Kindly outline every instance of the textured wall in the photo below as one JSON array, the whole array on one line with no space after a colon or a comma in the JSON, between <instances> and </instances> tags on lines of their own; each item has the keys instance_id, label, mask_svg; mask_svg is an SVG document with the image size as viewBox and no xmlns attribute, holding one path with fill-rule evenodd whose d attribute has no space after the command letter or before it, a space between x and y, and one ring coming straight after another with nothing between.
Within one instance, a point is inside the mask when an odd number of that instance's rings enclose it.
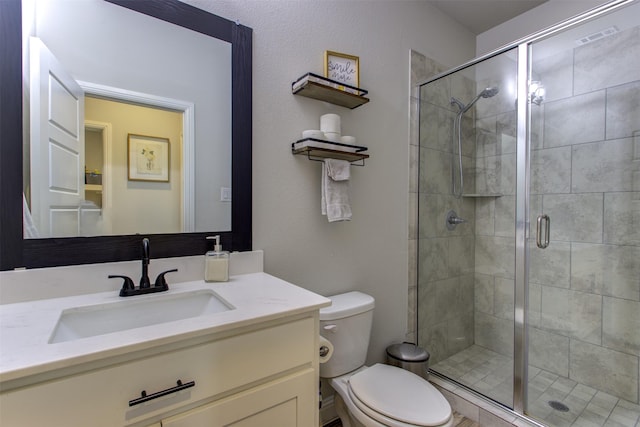
<instances>
[{"instance_id":1,"label":"textured wall","mask_svg":"<svg viewBox=\"0 0 640 427\"><path fill-rule=\"evenodd\" d=\"M475 38L428 4L420 1L192 1L192 4L253 28L254 65L253 118L253 220L254 248L265 249L265 271L326 296L354 289L369 293L377 299L369 362L382 360L387 344L403 340L406 332L408 263L407 237L408 217L409 119L409 55L412 48L429 54L450 67L473 57ZM364 167L352 167L351 178L353 221L329 224L320 213L320 164L290 153L290 144L298 138L302 130L318 128L320 115L331 112L341 114L343 134L356 136L359 143L369 147L370 158ZM291 94L291 82L306 72L323 73L323 54L326 49L359 56L361 86L369 91L371 102L353 111Z\"/></svg>"}]
</instances>

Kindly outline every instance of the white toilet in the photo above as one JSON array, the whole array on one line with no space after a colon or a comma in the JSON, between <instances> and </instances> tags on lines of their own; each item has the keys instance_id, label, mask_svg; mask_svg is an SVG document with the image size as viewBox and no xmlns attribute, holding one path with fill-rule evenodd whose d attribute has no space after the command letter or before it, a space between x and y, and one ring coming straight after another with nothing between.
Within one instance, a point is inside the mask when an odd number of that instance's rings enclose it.
<instances>
[{"instance_id":1,"label":"white toilet","mask_svg":"<svg viewBox=\"0 0 640 427\"><path fill-rule=\"evenodd\" d=\"M436 388L420 376L400 368L382 364L376 364L370 367L364 365L368 348L374 308L374 298L361 292L348 292L348 293L327 297L333 301L331 306L320 310L320 334L332 343L334 350L333 354L327 362L320 365L320 377L330 379L330 383L336 392L335 399L336 410L344 427L424 427L429 426L448 427L453 425L452 411L448 402Z\"/></svg>"}]
</instances>

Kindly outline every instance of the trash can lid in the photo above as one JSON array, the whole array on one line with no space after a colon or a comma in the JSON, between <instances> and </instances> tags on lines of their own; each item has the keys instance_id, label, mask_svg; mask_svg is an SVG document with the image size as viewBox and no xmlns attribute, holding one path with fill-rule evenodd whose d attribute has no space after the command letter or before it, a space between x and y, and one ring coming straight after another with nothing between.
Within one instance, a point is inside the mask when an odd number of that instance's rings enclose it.
<instances>
[{"instance_id":1,"label":"trash can lid","mask_svg":"<svg viewBox=\"0 0 640 427\"><path fill-rule=\"evenodd\" d=\"M391 345L386 349L387 355L395 359L408 362L424 362L430 359L429 353L424 349L414 344L410 343L402 343L400 344L395 344Z\"/></svg>"}]
</instances>

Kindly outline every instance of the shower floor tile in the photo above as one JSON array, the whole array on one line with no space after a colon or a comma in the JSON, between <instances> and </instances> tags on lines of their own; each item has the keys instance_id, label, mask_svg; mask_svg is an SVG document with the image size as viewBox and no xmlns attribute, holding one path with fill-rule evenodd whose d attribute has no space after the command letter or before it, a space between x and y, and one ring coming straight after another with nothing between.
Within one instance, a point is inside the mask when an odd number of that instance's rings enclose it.
<instances>
[{"instance_id":1,"label":"shower floor tile","mask_svg":"<svg viewBox=\"0 0 640 427\"><path fill-rule=\"evenodd\" d=\"M623 400L604 392L536 367L529 366L529 413L539 422L551 427L640 427L640 405ZM474 345L432 366L431 369L473 389L496 401L510 407L512 406L512 391L513 375L512 358L504 356L482 347ZM549 401L556 403L556 410L550 406Z\"/></svg>"}]
</instances>

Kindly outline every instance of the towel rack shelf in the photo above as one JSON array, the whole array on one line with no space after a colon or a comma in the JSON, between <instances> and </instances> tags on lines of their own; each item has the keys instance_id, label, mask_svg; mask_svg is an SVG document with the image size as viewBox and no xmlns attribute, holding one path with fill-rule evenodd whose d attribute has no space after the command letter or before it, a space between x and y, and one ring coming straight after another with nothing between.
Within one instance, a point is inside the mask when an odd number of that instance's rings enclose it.
<instances>
[{"instance_id":1,"label":"towel rack shelf","mask_svg":"<svg viewBox=\"0 0 640 427\"><path fill-rule=\"evenodd\" d=\"M347 108L353 109L371 101L364 96L368 91L323 77L313 73L307 73L292 83L292 92L293 94L307 97L327 102Z\"/></svg>"},{"instance_id":2,"label":"towel rack shelf","mask_svg":"<svg viewBox=\"0 0 640 427\"><path fill-rule=\"evenodd\" d=\"M364 166L365 159L369 158L369 155L357 152L348 152L323 148L305 146L301 148L292 148L292 153L295 155L306 155L309 160L316 161L322 161L326 158L330 158L342 160L346 160L352 163L356 166ZM359 163L353 163L355 162L361 162Z\"/></svg>"},{"instance_id":3,"label":"towel rack shelf","mask_svg":"<svg viewBox=\"0 0 640 427\"><path fill-rule=\"evenodd\" d=\"M357 166L364 166L364 161L370 155L362 153L368 149L366 146L360 146L312 138L303 138L291 144L292 152L295 155L306 155L309 160L322 161L326 158L330 158L342 160L346 160L352 163L360 161L360 164L353 164Z\"/></svg>"}]
</instances>

